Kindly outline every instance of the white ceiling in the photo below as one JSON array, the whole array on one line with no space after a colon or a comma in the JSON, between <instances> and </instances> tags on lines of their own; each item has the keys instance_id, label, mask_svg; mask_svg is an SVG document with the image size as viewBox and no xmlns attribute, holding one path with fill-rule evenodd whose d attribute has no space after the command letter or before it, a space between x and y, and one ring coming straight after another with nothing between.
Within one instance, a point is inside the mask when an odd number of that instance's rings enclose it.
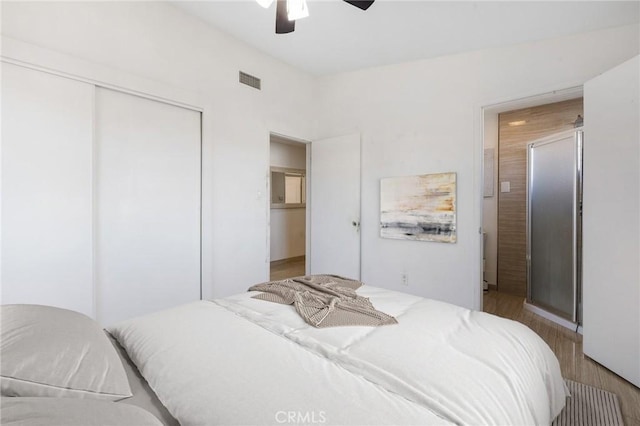
<instances>
[{"instance_id":1,"label":"white ceiling","mask_svg":"<svg viewBox=\"0 0 640 426\"><path fill-rule=\"evenodd\" d=\"M640 22L640 1L481 1L477 2L457 1L420 1L378 0L365 12L339 0L309 0L310 16L296 22L296 31L289 34L275 34L275 3L265 10L253 0L216 1L173 1L174 5L268 54L314 75L322 75L381 65L410 61L479 49L503 46Z\"/></svg>"}]
</instances>

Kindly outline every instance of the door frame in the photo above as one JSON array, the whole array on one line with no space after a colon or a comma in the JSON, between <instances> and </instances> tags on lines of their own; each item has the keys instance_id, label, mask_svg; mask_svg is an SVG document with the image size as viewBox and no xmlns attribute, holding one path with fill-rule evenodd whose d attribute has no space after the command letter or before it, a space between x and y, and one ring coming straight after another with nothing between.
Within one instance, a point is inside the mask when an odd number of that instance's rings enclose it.
<instances>
[{"instance_id":1,"label":"door frame","mask_svg":"<svg viewBox=\"0 0 640 426\"><path fill-rule=\"evenodd\" d=\"M474 146L474 159L475 223L478 230L476 266L473 270L473 280L478 284L474 286L474 293L473 297L476 309L483 311L483 261L484 257L483 238L484 195L483 191L484 173L484 156L485 138L489 138L492 133L496 139L498 135L497 127L499 113L563 101L583 96L583 82L577 82L560 87L556 87L537 90L530 93L507 97L479 103L475 109L477 113L474 124L476 139ZM498 187L494 185L494 200L497 200ZM494 166L494 183L497 179L498 169ZM497 150L493 162L498 162ZM494 131L488 133L488 128Z\"/></svg>"},{"instance_id":2,"label":"door frame","mask_svg":"<svg viewBox=\"0 0 640 426\"><path fill-rule=\"evenodd\" d=\"M295 137L272 131L268 132L267 161L265 177L266 183L265 182L266 192L265 196L266 204L266 222L267 226L266 233L266 276L265 281L270 281L271 245L271 141L272 137L285 140L293 144L305 146L305 152L306 156L305 165L305 191L306 195L305 212L305 275L309 270L310 248L310 177L309 173L310 167L310 147L311 141Z\"/></svg>"}]
</instances>

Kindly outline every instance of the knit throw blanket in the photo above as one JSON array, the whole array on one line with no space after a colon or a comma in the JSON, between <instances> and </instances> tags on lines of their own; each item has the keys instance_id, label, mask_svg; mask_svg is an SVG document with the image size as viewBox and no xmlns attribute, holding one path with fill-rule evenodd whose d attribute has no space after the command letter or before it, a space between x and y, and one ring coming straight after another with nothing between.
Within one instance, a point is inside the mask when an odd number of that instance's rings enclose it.
<instances>
[{"instance_id":1,"label":"knit throw blanket","mask_svg":"<svg viewBox=\"0 0 640 426\"><path fill-rule=\"evenodd\" d=\"M364 284L358 281L334 275L309 275L254 285L248 290L264 292L252 297L262 300L289 305L293 304L299 315L309 324L317 328L321 328L341 326L377 326L398 323L395 318L375 309L369 299L356 294L355 290Z\"/></svg>"}]
</instances>

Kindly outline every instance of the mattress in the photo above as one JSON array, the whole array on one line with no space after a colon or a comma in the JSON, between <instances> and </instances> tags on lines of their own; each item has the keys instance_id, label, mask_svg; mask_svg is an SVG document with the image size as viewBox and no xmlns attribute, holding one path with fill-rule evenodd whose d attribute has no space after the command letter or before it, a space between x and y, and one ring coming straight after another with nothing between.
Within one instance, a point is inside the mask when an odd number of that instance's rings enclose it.
<instances>
[{"instance_id":1,"label":"mattress","mask_svg":"<svg viewBox=\"0 0 640 426\"><path fill-rule=\"evenodd\" d=\"M363 285L357 293L370 298L376 308L398 318L398 324L379 327L346 327L316 329L303 322L293 307L254 299L251 292L217 300L196 302L121 323L109 330L124 348L167 410L183 425L315 423L348 425L400 424L549 424L564 406L567 393L557 359L542 339L525 326L516 322L436 301Z\"/></svg>"}]
</instances>

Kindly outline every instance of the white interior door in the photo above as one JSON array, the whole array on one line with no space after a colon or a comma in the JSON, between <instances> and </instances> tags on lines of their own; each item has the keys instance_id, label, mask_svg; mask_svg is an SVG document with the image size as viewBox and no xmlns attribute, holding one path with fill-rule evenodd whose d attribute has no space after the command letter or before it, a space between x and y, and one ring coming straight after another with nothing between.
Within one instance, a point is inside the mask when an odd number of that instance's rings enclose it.
<instances>
[{"instance_id":1,"label":"white interior door","mask_svg":"<svg viewBox=\"0 0 640 426\"><path fill-rule=\"evenodd\" d=\"M586 83L584 89L585 129L584 134L583 239L583 322L585 354L634 384L640 387L640 269L638 265L640 249L640 83L640 59L636 57Z\"/></svg>"},{"instance_id":2,"label":"white interior door","mask_svg":"<svg viewBox=\"0 0 640 426\"><path fill-rule=\"evenodd\" d=\"M200 293L200 113L190 110L98 87L96 93L96 244L96 271L98 310L98 319L103 325L199 299Z\"/></svg>"},{"instance_id":3,"label":"white interior door","mask_svg":"<svg viewBox=\"0 0 640 426\"><path fill-rule=\"evenodd\" d=\"M311 145L310 178L310 234L309 270L311 274L329 273L356 279L360 279L360 210L361 206L360 167L360 134L355 134L314 141Z\"/></svg>"},{"instance_id":4,"label":"white interior door","mask_svg":"<svg viewBox=\"0 0 640 426\"><path fill-rule=\"evenodd\" d=\"M93 317L92 256L92 205L91 198L92 118L93 86L88 84L2 62L2 265L1 269L2 303L26 303L50 305L75 310Z\"/></svg>"}]
</instances>

